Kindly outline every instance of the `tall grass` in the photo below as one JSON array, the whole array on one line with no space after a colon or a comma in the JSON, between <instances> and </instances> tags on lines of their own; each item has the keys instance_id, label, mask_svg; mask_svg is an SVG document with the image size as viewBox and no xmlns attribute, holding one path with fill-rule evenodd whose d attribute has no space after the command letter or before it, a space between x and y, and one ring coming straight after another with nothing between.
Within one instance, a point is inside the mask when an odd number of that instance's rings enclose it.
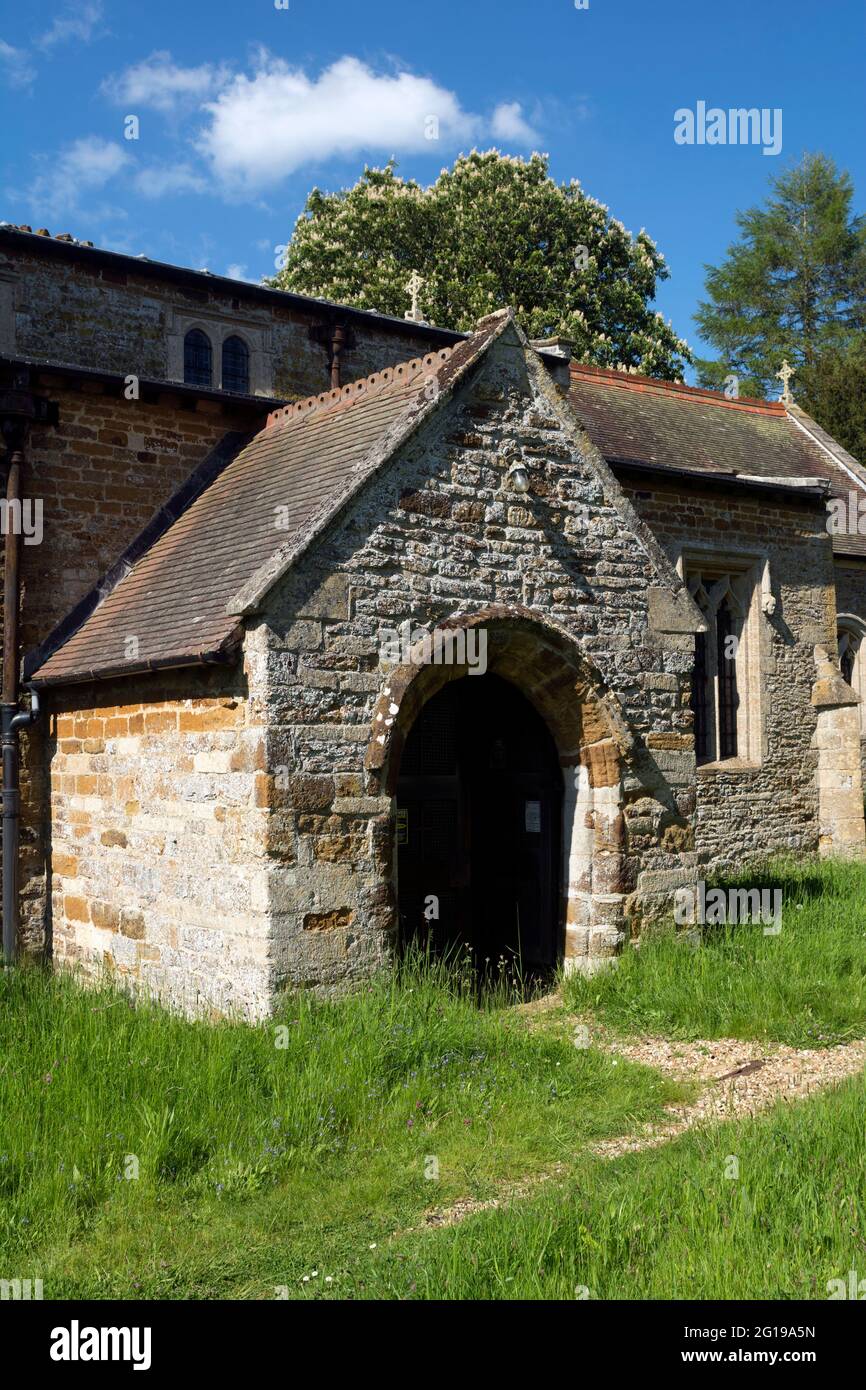
<instances>
[{"instance_id":1,"label":"tall grass","mask_svg":"<svg viewBox=\"0 0 866 1390\"><path fill-rule=\"evenodd\" d=\"M164 1222L196 1203L222 1223L234 1207L261 1193L309 1206L311 1186L326 1197L322 1220L374 1212L387 1221L420 1212L436 1195L447 1196L571 1156L589 1136L625 1131L638 1119L654 1115L677 1090L649 1069L619 1065L604 1055L527 1028L522 1018L492 1004L480 1009L458 972L417 961L378 978L350 997L328 1002L307 995L287 1001L283 1014L264 1025L190 1023L112 991L80 989L70 978L52 978L33 968L0 973L0 1253L7 1266L13 1252L65 1251L109 1226L116 1234L139 1223L143 1211ZM434 1189L424 1172L430 1155L441 1165L441 1180Z\"/></svg>"},{"instance_id":2,"label":"tall grass","mask_svg":"<svg viewBox=\"0 0 866 1390\"><path fill-rule=\"evenodd\" d=\"M780 934L766 936L762 924L646 936L638 948L627 948L614 969L589 979L573 976L565 984L566 1005L576 1011L593 1010L610 1025L625 1032L687 1038L735 1037L780 1042L802 1047L822 1047L866 1034L866 865L831 861L818 865L781 862L725 883L723 887L780 888L783 908Z\"/></svg>"},{"instance_id":3,"label":"tall grass","mask_svg":"<svg viewBox=\"0 0 866 1390\"><path fill-rule=\"evenodd\" d=\"M191 1023L105 987L93 990L31 968L0 971L0 1278L42 1278L46 1297L186 1298L273 1297L275 1286L338 1297L572 1297L578 1283L599 1297L821 1297L826 1279L844 1276L856 1249L866 1249L863 1207L863 1085L608 1165L586 1157L587 1141L632 1130L685 1092L653 1071L575 1044L567 1014L515 1011L509 984L481 993L462 968L413 958L344 998L324 1002L309 994L287 999L278 1018L263 1025ZM769 869L766 884L783 883L783 932L766 938L761 930L708 931L696 947L672 938L647 939L608 974L565 984L569 1008L598 1011L617 1028L689 1036L737 1035L815 1045L866 1033L866 869L859 865ZM465 1198L502 1197L502 1183L551 1175L536 1197L427 1236L404 1234L422 1226L425 1211ZM739 1157L740 1179L723 1176L730 1155Z\"/></svg>"},{"instance_id":4,"label":"tall grass","mask_svg":"<svg viewBox=\"0 0 866 1390\"><path fill-rule=\"evenodd\" d=\"M580 1299L827 1299L829 1280L846 1279L852 1267L866 1280L866 1167L863 1163L863 1121L866 1085L862 1076L817 1099L778 1107L766 1116L688 1135L664 1148L631 1155L611 1163L589 1163L560 1190L479 1215L450 1230L410 1238L366 1255L341 1291L370 1298L575 1300Z\"/></svg>"}]
</instances>

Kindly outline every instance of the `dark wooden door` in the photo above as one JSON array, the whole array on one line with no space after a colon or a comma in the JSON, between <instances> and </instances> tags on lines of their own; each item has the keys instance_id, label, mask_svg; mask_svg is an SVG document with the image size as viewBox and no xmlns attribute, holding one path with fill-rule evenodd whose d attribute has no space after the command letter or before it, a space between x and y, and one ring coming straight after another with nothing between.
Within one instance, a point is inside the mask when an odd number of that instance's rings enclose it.
<instances>
[{"instance_id":1,"label":"dark wooden door","mask_svg":"<svg viewBox=\"0 0 866 1390\"><path fill-rule=\"evenodd\" d=\"M398 889L402 939L427 944L438 953L468 944L479 966L517 959L526 970L545 969L556 963L559 949L559 882L562 780L553 739L535 710L514 686L497 676L467 676L448 685L426 704L406 740L398 786Z\"/></svg>"}]
</instances>

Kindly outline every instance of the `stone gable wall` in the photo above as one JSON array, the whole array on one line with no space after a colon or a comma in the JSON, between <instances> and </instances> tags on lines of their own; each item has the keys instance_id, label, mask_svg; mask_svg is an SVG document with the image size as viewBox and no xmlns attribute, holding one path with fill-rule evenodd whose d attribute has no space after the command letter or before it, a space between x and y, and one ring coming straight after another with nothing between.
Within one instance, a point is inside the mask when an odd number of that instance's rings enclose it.
<instances>
[{"instance_id":1,"label":"stone gable wall","mask_svg":"<svg viewBox=\"0 0 866 1390\"><path fill-rule=\"evenodd\" d=\"M741 699L755 699L762 721L760 766L752 768L698 768L696 837L699 860L706 868L733 869L771 852L813 852L819 845L817 718L811 697L817 674L815 646L835 643L835 604L832 557L823 508L787 502L772 494L714 492L697 488L684 492L680 484L657 477L625 484L634 504L675 563L682 547L708 546L721 554L745 554L769 560L771 591L777 603L773 614L759 614L760 689L740 690Z\"/></svg>"},{"instance_id":2,"label":"stone gable wall","mask_svg":"<svg viewBox=\"0 0 866 1390\"><path fill-rule=\"evenodd\" d=\"M385 958L394 941L392 797L380 776L365 767L376 706L394 670L381 655L380 628L436 624L459 612L475 612L493 606L559 625L598 672L598 689L612 692L630 729L639 769L624 766L611 808L596 807L599 837L613 836L624 849L610 919L574 924L573 950L588 952L594 928L605 936L604 950L615 949L636 893L670 911L673 889L693 875L690 818L694 805L694 764L687 688L693 648L690 636L658 637L648 626L649 594L667 575L636 538L616 483L602 484L564 432L548 397L528 378L524 353L513 334L493 345L475 382L461 386L457 404L446 403L365 489L339 523L270 594L261 623L248 635L247 654L253 690L269 714L267 761L271 792L270 843L277 968L287 985L333 983L363 976ZM533 490L527 498L503 490L504 476L518 450L531 468ZM569 775L578 784L579 752L575 749Z\"/></svg>"},{"instance_id":3,"label":"stone gable wall","mask_svg":"<svg viewBox=\"0 0 866 1390\"><path fill-rule=\"evenodd\" d=\"M170 681L154 677L53 693L50 720L52 807L50 878L54 961L61 967L79 967L88 977L105 973L192 1015L238 1013L254 1019L266 1013L272 992L265 865L264 733L237 672L177 673Z\"/></svg>"}]
</instances>

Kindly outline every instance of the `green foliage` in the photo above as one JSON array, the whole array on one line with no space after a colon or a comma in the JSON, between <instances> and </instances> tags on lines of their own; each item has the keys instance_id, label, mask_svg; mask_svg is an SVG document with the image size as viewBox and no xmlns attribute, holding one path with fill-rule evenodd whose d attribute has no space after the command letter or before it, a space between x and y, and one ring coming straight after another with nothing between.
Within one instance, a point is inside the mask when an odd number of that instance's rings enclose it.
<instances>
[{"instance_id":1,"label":"green foliage","mask_svg":"<svg viewBox=\"0 0 866 1390\"><path fill-rule=\"evenodd\" d=\"M740 395L777 395L780 389L776 375L785 357L804 379L826 355L845 352L854 337L866 328L866 219L852 213L853 186L850 177L823 154L806 155L797 166L771 180L771 193L764 207L753 207L736 214L741 239L730 247L721 266L707 266L706 299L695 316L703 336L720 354L718 361L697 360L701 384L720 387L729 373L738 376Z\"/></svg>"},{"instance_id":2,"label":"green foliage","mask_svg":"<svg viewBox=\"0 0 866 1390\"><path fill-rule=\"evenodd\" d=\"M595 1139L632 1132L689 1092L611 1053L575 1045L574 1017L564 1010L515 1010L507 987L480 1002L462 972L412 959L343 999L288 998L278 1019L260 1025L191 1023L107 989L87 990L34 969L0 970L0 1260L10 1277L41 1277L46 1298L274 1298L276 1289L316 1298L573 1298L579 1284L597 1298L825 1298L827 1280L844 1277L857 1255L851 1242L864 1225L863 1080L754 1120L693 1132L677 1142L612 1161L594 1160L586 1150ZM785 889L782 933L711 931L697 949L669 938L625 954L617 970L567 984L568 1003L632 1030L710 1037L726 1033L816 1047L866 1033L866 867L859 863L768 869L766 883ZM425 1214L467 1200L500 1203L452 1228L428 1226ZM740 1160L737 1180L726 1177L730 1154ZM427 1177L430 1156L440 1163L438 1181ZM509 1183L519 1200L502 1200Z\"/></svg>"},{"instance_id":3,"label":"green foliage","mask_svg":"<svg viewBox=\"0 0 866 1390\"><path fill-rule=\"evenodd\" d=\"M383 169L367 168L355 187L328 195L314 188L295 227L283 268L272 282L275 286L401 317L411 304L406 285L414 268L425 278L420 308L431 323L467 332L486 314L511 305L530 338L563 335L576 342L578 359L604 366L621 366L667 379L679 379L690 356L688 347L650 306L658 283L669 275L663 258L645 230L633 237L607 208L585 193L577 181L558 185L549 175L547 157L536 153L527 161L490 151L462 156L428 188L397 176L393 160Z\"/></svg>"},{"instance_id":4,"label":"green foliage","mask_svg":"<svg viewBox=\"0 0 866 1390\"><path fill-rule=\"evenodd\" d=\"M280 1018L263 1025L191 1023L107 989L89 991L33 968L0 971L0 1259L5 1269L32 1269L45 1283L45 1297L68 1296L219 1296L222 1287L209 1262L232 1266L235 1291L251 1268L245 1225L245 1205L255 1203L268 1228L279 1222L284 1238L273 1282L298 1281L335 1224L347 1236L361 1225L373 1234L420 1221L428 1203L454 1201L468 1190L487 1194L496 1179L550 1167L591 1138L624 1132L637 1118L653 1119L680 1090L648 1068L622 1065L597 1050L575 1048L571 1036L533 1030L508 1007L506 989L479 1007L474 989L459 970L409 960L398 973L387 972L349 997L323 1002L308 994L287 1001ZM424 1174L427 1156L435 1155L443 1171L435 1183Z\"/></svg>"},{"instance_id":5,"label":"green foliage","mask_svg":"<svg viewBox=\"0 0 866 1390\"><path fill-rule=\"evenodd\" d=\"M860 462L866 466L866 334L860 334L844 349L831 349L823 353L814 366L803 369L796 394L798 402L814 419Z\"/></svg>"},{"instance_id":6,"label":"green foliage","mask_svg":"<svg viewBox=\"0 0 866 1390\"><path fill-rule=\"evenodd\" d=\"M753 872L723 886L782 890L782 923L779 935L765 935L762 924L703 929L702 934L665 932L625 951L616 970L588 979L575 975L566 984L566 1002L577 1011L592 1009L609 1024L630 1033L650 1033L690 1039L732 1037L782 1042L794 1046L817 1048L866 1034L866 876L863 865L831 862L822 866L782 863L758 876Z\"/></svg>"},{"instance_id":7,"label":"green foliage","mask_svg":"<svg viewBox=\"0 0 866 1390\"><path fill-rule=\"evenodd\" d=\"M588 1161L563 1187L473 1217L450 1230L420 1235L365 1255L352 1281L351 1296L374 1299L459 1300L827 1300L834 1280L848 1281L850 1268L866 1276L861 1233L866 1222L866 1169L861 1158L866 1082L859 1076L833 1092L802 1103L780 1103L770 1114L691 1133L675 1143L605 1163ZM809 1317L776 1318L776 1325L809 1324ZM739 1175L731 1179L731 1155L738 1159ZM814 1347L814 1343L791 1341L789 1347Z\"/></svg>"}]
</instances>

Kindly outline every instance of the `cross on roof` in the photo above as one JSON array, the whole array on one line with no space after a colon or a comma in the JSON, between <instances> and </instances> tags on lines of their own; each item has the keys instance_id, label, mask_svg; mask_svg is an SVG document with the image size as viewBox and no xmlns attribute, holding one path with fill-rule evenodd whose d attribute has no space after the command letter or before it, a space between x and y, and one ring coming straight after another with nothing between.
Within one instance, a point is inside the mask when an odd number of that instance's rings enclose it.
<instances>
[{"instance_id":1,"label":"cross on roof","mask_svg":"<svg viewBox=\"0 0 866 1390\"><path fill-rule=\"evenodd\" d=\"M783 393L781 398L783 403L787 406L793 404L793 396L790 390L790 380L796 373L796 369L792 368L786 359L784 359L781 370L776 375L783 383Z\"/></svg>"},{"instance_id":2,"label":"cross on roof","mask_svg":"<svg viewBox=\"0 0 866 1390\"><path fill-rule=\"evenodd\" d=\"M406 288L410 294L412 299L411 309L406 312L405 319L418 322L424 322L419 306L419 296L425 282L417 270L413 270L412 274Z\"/></svg>"}]
</instances>

